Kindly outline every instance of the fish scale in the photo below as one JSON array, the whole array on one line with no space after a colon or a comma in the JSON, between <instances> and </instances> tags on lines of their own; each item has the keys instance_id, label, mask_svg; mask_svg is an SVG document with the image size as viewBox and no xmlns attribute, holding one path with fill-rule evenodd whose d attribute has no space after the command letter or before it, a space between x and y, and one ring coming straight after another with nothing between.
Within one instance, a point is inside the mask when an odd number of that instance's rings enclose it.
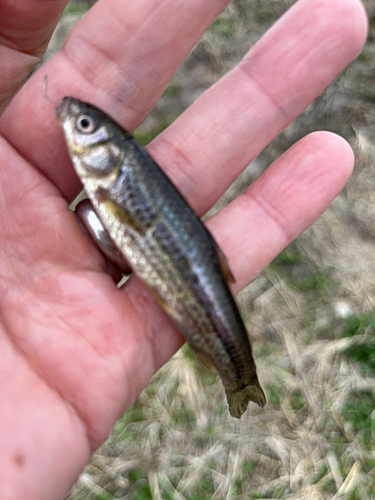
<instances>
[{"instance_id":1,"label":"fish scale","mask_svg":"<svg viewBox=\"0 0 375 500\"><path fill-rule=\"evenodd\" d=\"M129 133L103 112L97 108L72 97L65 97L57 113L75 169L98 216L117 248L174 322L203 363L218 373L224 385L231 415L239 418L252 400L261 406L265 405L265 396L259 384L249 338L235 301L228 286L227 278L232 278L224 256L211 235L178 191L157 164Z\"/></svg>"}]
</instances>

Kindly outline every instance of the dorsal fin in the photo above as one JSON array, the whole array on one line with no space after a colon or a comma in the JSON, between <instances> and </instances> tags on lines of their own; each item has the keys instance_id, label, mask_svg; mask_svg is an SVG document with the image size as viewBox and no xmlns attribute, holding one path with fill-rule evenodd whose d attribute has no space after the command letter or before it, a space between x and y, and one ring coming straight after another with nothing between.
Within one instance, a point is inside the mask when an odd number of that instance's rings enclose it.
<instances>
[{"instance_id":1,"label":"dorsal fin","mask_svg":"<svg viewBox=\"0 0 375 500\"><path fill-rule=\"evenodd\" d=\"M229 267L228 262L228 261L225 255L210 232L207 229L207 232L213 244L217 254L220 266L222 270L227 283L235 283L235 279Z\"/></svg>"},{"instance_id":2,"label":"dorsal fin","mask_svg":"<svg viewBox=\"0 0 375 500\"><path fill-rule=\"evenodd\" d=\"M220 265L227 283L235 283L235 279L229 267L227 258L226 257L217 243L215 239L207 228L204 226L206 230L208 235L212 242L216 251Z\"/></svg>"}]
</instances>

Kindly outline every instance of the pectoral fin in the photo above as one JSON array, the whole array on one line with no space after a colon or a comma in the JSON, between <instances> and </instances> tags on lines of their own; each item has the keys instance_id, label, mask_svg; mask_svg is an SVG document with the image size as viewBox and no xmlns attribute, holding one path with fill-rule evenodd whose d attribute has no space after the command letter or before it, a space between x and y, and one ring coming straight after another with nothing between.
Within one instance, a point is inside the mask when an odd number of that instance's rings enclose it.
<instances>
[{"instance_id":1,"label":"pectoral fin","mask_svg":"<svg viewBox=\"0 0 375 500\"><path fill-rule=\"evenodd\" d=\"M97 200L101 206L104 206L107 211L112 214L115 219L123 223L125 226L138 233L142 234L146 233L140 222L128 211L122 206L110 198L104 189L99 188L96 193Z\"/></svg>"}]
</instances>

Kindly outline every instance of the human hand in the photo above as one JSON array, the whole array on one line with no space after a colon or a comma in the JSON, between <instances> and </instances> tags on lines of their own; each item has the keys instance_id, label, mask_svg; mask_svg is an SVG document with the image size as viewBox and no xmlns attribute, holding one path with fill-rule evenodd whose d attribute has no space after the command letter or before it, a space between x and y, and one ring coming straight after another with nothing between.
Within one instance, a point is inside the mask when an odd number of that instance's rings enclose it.
<instances>
[{"instance_id":1,"label":"human hand","mask_svg":"<svg viewBox=\"0 0 375 500\"><path fill-rule=\"evenodd\" d=\"M69 94L97 105L131 132L143 121L194 44L229 1L176 0L150 1L101 0L80 22L61 51L28 81L16 97L12 98L42 53L66 1L0 0L0 51L1 57L0 110L10 103L0 121L0 335L0 500L51 500L63 497L95 450L105 440L114 423L146 385L154 372L182 345L182 337L135 276L119 290L107 272L107 263L83 234L68 206L81 188L70 162L53 106L42 97L43 75L49 75L49 94L57 99ZM268 142L285 128L335 77L358 53L366 37L366 18L359 0L301 0L269 31L236 68L224 77L148 147L149 152L166 172L199 215L203 215ZM339 137L321 131L303 138L273 164L251 187L207 223L227 257L236 281L233 292L239 291L289 243L314 222L343 187L354 165L350 147Z\"/></svg>"}]
</instances>

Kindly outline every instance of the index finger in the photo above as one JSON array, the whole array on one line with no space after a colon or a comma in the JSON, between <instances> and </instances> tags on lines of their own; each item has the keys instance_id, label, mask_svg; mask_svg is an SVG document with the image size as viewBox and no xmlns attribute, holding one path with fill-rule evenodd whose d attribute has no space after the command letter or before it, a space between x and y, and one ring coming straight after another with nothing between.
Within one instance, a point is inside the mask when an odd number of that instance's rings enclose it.
<instances>
[{"instance_id":1,"label":"index finger","mask_svg":"<svg viewBox=\"0 0 375 500\"><path fill-rule=\"evenodd\" d=\"M130 131L134 130L148 114L180 65L206 29L224 8L230 0L218 0L208 2L200 0L140 0L134 1L112 0L101 0L85 15L69 36L63 50L50 60L31 78L9 106L0 121L0 133L32 164L42 171L70 201L81 188L72 168L55 115L53 106L44 98L42 92L44 75L49 75L49 95L58 99L70 94L92 103L105 110Z\"/></svg>"}]
</instances>

